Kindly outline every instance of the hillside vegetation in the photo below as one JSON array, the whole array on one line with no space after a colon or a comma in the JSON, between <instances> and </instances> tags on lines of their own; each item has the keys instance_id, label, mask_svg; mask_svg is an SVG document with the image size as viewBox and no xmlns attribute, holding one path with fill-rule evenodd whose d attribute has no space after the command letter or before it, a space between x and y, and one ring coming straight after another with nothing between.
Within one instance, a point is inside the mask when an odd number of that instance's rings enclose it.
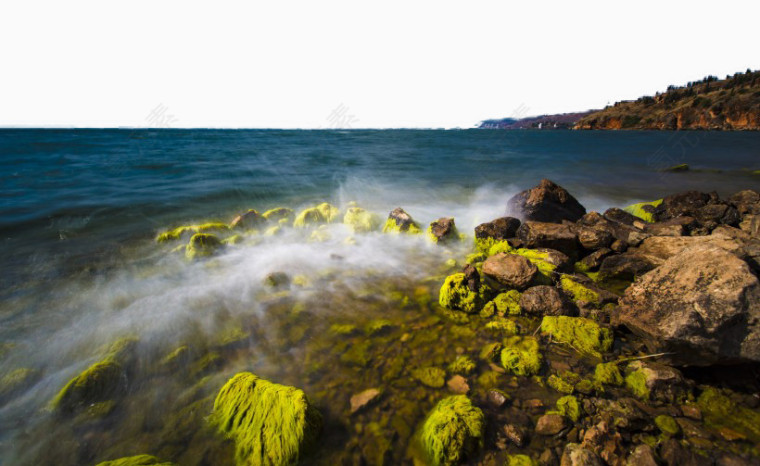
<instances>
[{"instance_id":1,"label":"hillside vegetation","mask_svg":"<svg viewBox=\"0 0 760 466\"><path fill-rule=\"evenodd\" d=\"M710 76L682 87L670 86L665 93L658 93L654 96L645 96L633 101L622 101L579 119L573 129L654 129L665 130L688 129L737 130L760 130L760 71L747 70L721 80L714 76Z\"/></svg>"}]
</instances>

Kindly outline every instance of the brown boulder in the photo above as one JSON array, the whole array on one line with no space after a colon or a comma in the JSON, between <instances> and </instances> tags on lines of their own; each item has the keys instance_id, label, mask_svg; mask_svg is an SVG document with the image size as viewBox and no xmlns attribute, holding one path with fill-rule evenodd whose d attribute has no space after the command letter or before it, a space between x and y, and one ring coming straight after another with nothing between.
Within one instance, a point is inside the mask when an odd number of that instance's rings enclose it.
<instances>
[{"instance_id":1,"label":"brown boulder","mask_svg":"<svg viewBox=\"0 0 760 466\"><path fill-rule=\"evenodd\" d=\"M619 208L613 207L604 212L604 218L612 221L626 225L632 226L636 221L640 220L639 218Z\"/></svg>"},{"instance_id":2,"label":"brown boulder","mask_svg":"<svg viewBox=\"0 0 760 466\"><path fill-rule=\"evenodd\" d=\"M564 220L574 222L581 218L586 212L585 208L566 190L550 180L542 179L538 186L515 195L508 202L508 211L514 215L527 220L558 223Z\"/></svg>"},{"instance_id":3,"label":"brown boulder","mask_svg":"<svg viewBox=\"0 0 760 466\"><path fill-rule=\"evenodd\" d=\"M565 418L558 414L545 414L538 419L535 430L535 433L539 435L555 435L559 433L567 427L567 422Z\"/></svg>"},{"instance_id":4,"label":"brown boulder","mask_svg":"<svg viewBox=\"0 0 760 466\"><path fill-rule=\"evenodd\" d=\"M583 266L592 271L598 269L601 265L604 259L614 253L610 248L601 248L586 256L580 261Z\"/></svg>"},{"instance_id":5,"label":"brown boulder","mask_svg":"<svg viewBox=\"0 0 760 466\"><path fill-rule=\"evenodd\" d=\"M531 221L526 221L520 227L517 232L517 236L527 248L547 248L557 250L569 256L574 256L579 248L579 245L573 225Z\"/></svg>"},{"instance_id":6,"label":"brown boulder","mask_svg":"<svg viewBox=\"0 0 760 466\"><path fill-rule=\"evenodd\" d=\"M603 259L602 263L599 269L600 273L606 278L612 278L631 281L637 277L641 276L655 268L657 264L644 255L629 251L618 255L611 255Z\"/></svg>"},{"instance_id":7,"label":"brown boulder","mask_svg":"<svg viewBox=\"0 0 760 466\"><path fill-rule=\"evenodd\" d=\"M583 226L578 229L577 237L580 244L586 249L591 250L595 250L607 247L613 242L614 238L611 232L606 229L599 227L593 227Z\"/></svg>"},{"instance_id":8,"label":"brown boulder","mask_svg":"<svg viewBox=\"0 0 760 466\"><path fill-rule=\"evenodd\" d=\"M550 286L541 285L532 287L527 290L521 295L519 304L521 309L528 314L540 316L547 315L553 316L566 315L570 315L571 311L569 306L557 288Z\"/></svg>"},{"instance_id":9,"label":"brown boulder","mask_svg":"<svg viewBox=\"0 0 760 466\"><path fill-rule=\"evenodd\" d=\"M255 210L251 209L244 213L237 216L232 220L230 224L230 228L239 228L250 229L258 227L266 223L267 221L260 213Z\"/></svg>"},{"instance_id":10,"label":"brown boulder","mask_svg":"<svg viewBox=\"0 0 760 466\"><path fill-rule=\"evenodd\" d=\"M643 276L627 289L619 311L618 321L643 338L652 352L673 352L670 358L675 364L700 365L734 362L743 360L760 361L760 283L745 262L723 249L707 244L701 244L687 249L666 260L661 266Z\"/></svg>"},{"instance_id":11,"label":"brown boulder","mask_svg":"<svg viewBox=\"0 0 760 466\"><path fill-rule=\"evenodd\" d=\"M499 253L490 257L484 262L482 270L484 275L494 280L503 286L518 289L524 289L530 284L538 272L537 267L526 258L518 255L505 253Z\"/></svg>"},{"instance_id":12,"label":"brown boulder","mask_svg":"<svg viewBox=\"0 0 760 466\"><path fill-rule=\"evenodd\" d=\"M760 214L760 194L752 190L745 190L738 192L729 197L728 201L734 206L741 215L752 214Z\"/></svg>"},{"instance_id":13,"label":"brown boulder","mask_svg":"<svg viewBox=\"0 0 760 466\"><path fill-rule=\"evenodd\" d=\"M459 239L459 235L455 225L454 219L443 217L431 223L429 232L437 243L444 243L450 241Z\"/></svg>"},{"instance_id":14,"label":"brown boulder","mask_svg":"<svg viewBox=\"0 0 760 466\"><path fill-rule=\"evenodd\" d=\"M483 223L475 227L475 237L479 239L490 238L498 240L503 240L515 237L517 230L521 223L517 218L511 217L503 217L492 220L491 222Z\"/></svg>"}]
</instances>

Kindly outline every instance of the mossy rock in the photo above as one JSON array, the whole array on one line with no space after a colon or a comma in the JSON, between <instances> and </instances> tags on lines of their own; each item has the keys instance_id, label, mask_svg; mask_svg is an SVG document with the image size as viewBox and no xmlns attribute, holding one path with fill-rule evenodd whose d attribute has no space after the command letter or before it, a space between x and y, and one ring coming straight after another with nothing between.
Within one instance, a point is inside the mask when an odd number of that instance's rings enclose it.
<instances>
[{"instance_id":1,"label":"mossy rock","mask_svg":"<svg viewBox=\"0 0 760 466\"><path fill-rule=\"evenodd\" d=\"M291 222L294 216L294 212L292 209L283 207L278 207L266 211L262 215L263 218L270 222L275 222L279 223L281 220L285 220L289 223Z\"/></svg>"},{"instance_id":2,"label":"mossy rock","mask_svg":"<svg viewBox=\"0 0 760 466\"><path fill-rule=\"evenodd\" d=\"M328 203L322 203L317 206L305 209L297 215L294 221L293 226L297 228L301 228L328 223L333 223L339 215L340 211L338 208Z\"/></svg>"},{"instance_id":3,"label":"mossy rock","mask_svg":"<svg viewBox=\"0 0 760 466\"><path fill-rule=\"evenodd\" d=\"M469 375L474 371L476 367L476 363L470 357L463 355L459 355L448 367L448 372L455 374Z\"/></svg>"},{"instance_id":4,"label":"mossy rock","mask_svg":"<svg viewBox=\"0 0 760 466\"><path fill-rule=\"evenodd\" d=\"M102 462L97 464L96 466L174 466L174 463L168 462L163 462L154 456L145 454L136 456L126 457Z\"/></svg>"},{"instance_id":5,"label":"mossy rock","mask_svg":"<svg viewBox=\"0 0 760 466\"><path fill-rule=\"evenodd\" d=\"M547 378L547 384L552 388L561 393L569 394L573 393L575 389L574 384L567 380L557 375L553 374Z\"/></svg>"},{"instance_id":6,"label":"mossy rock","mask_svg":"<svg viewBox=\"0 0 760 466\"><path fill-rule=\"evenodd\" d=\"M352 207L347 209L342 222L349 227L354 233L365 233L378 230L380 225L380 218L375 214L359 207Z\"/></svg>"},{"instance_id":7,"label":"mossy rock","mask_svg":"<svg viewBox=\"0 0 760 466\"><path fill-rule=\"evenodd\" d=\"M480 238L475 237L475 248L487 257L503 252L511 253L515 250L509 244L506 240L498 240L490 237Z\"/></svg>"},{"instance_id":8,"label":"mossy rock","mask_svg":"<svg viewBox=\"0 0 760 466\"><path fill-rule=\"evenodd\" d=\"M540 464L528 456L521 454L516 455L508 455L507 460L505 466L537 466Z\"/></svg>"},{"instance_id":9,"label":"mossy rock","mask_svg":"<svg viewBox=\"0 0 760 466\"><path fill-rule=\"evenodd\" d=\"M756 444L760 443L760 412L739 405L723 394L719 390L710 387L703 391L696 402L703 414L706 424L715 428L727 428L742 434L748 439Z\"/></svg>"},{"instance_id":10,"label":"mossy rock","mask_svg":"<svg viewBox=\"0 0 760 466\"><path fill-rule=\"evenodd\" d=\"M617 386L622 386L624 382L622 374L617 363L613 362L608 363L601 363L596 365L594 376L595 383Z\"/></svg>"},{"instance_id":11,"label":"mossy rock","mask_svg":"<svg viewBox=\"0 0 760 466\"><path fill-rule=\"evenodd\" d=\"M422 426L419 438L421 448L425 455L427 463L435 466L442 465L455 465L472 456L482 447L483 441L484 415L480 409L472 405L471 401L464 395L446 397L438 403L430 413Z\"/></svg>"},{"instance_id":12,"label":"mossy rock","mask_svg":"<svg viewBox=\"0 0 760 466\"><path fill-rule=\"evenodd\" d=\"M504 347L501 352L501 362L503 367L508 371L516 375L529 376L536 374L540 371L543 360L538 341L533 337L529 336L523 337L516 336L504 340Z\"/></svg>"},{"instance_id":13,"label":"mossy rock","mask_svg":"<svg viewBox=\"0 0 760 466\"><path fill-rule=\"evenodd\" d=\"M651 202L645 202L633 204L623 208L624 211L629 213L647 222L651 223L656 222L652 211L663 202L663 199L659 199Z\"/></svg>"},{"instance_id":14,"label":"mossy rock","mask_svg":"<svg viewBox=\"0 0 760 466\"><path fill-rule=\"evenodd\" d=\"M481 292L472 291L468 286L464 273L457 273L447 277L444 282L440 290L439 297L439 304L444 308L463 311L467 313L475 313L479 311L482 306L484 300Z\"/></svg>"},{"instance_id":15,"label":"mossy rock","mask_svg":"<svg viewBox=\"0 0 760 466\"><path fill-rule=\"evenodd\" d=\"M601 304L601 298L599 293L585 286L575 279L568 275L562 275L560 279L560 286L573 301L585 301L585 302L598 305Z\"/></svg>"},{"instance_id":16,"label":"mossy rock","mask_svg":"<svg viewBox=\"0 0 760 466\"><path fill-rule=\"evenodd\" d=\"M234 442L236 460L237 464L254 465L295 465L310 448L314 446L321 430L322 424L321 414L312 406L304 392L294 387L281 385L262 379L251 373L237 373L222 388L215 399L213 411L210 418L211 423L218 428L220 433Z\"/></svg>"},{"instance_id":17,"label":"mossy rock","mask_svg":"<svg viewBox=\"0 0 760 466\"><path fill-rule=\"evenodd\" d=\"M414 221L410 215L400 208L396 208L391 212L383 227L382 232L385 233L393 233L397 234L402 233L416 235L422 233L422 230L417 222Z\"/></svg>"},{"instance_id":18,"label":"mossy rock","mask_svg":"<svg viewBox=\"0 0 760 466\"><path fill-rule=\"evenodd\" d=\"M506 315L512 316L521 315L521 309L519 304L521 293L516 290L510 290L499 294L483 306L480 315L483 317L490 317L494 315L502 317Z\"/></svg>"},{"instance_id":19,"label":"mossy rock","mask_svg":"<svg viewBox=\"0 0 760 466\"><path fill-rule=\"evenodd\" d=\"M612 333L609 329L601 327L595 322L589 319L579 317L557 316L544 316L541 323L541 329L542 333L550 335L557 341L569 345L580 353L586 355L601 357L601 353L609 351L613 343L613 338Z\"/></svg>"},{"instance_id":20,"label":"mossy rock","mask_svg":"<svg viewBox=\"0 0 760 466\"><path fill-rule=\"evenodd\" d=\"M123 367L111 357L92 365L67 383L59 392L51 404L52 408L61 412L71 412L94 403L111 400L124 392L126 388L126 376Z\"/></svg>"},{"instance_id":21,"label":"mossy rock","mask_svg":"<svg viewBox=\"0 0 760 466\"><path fill-rule=\"evenodd\" d=\"M413 378L425 385L432 388L440 388L444 386L446 373L443 369L432 367L416 368L411 373Z\"/></svg>"},{"instance_id":22,"label":"mossy rock","mask_svg":"<svg viewBox=\"0 0 760 466\"><path fill-rule=\"evenodd\" d=\"M578 400L575 396L568 395L560 398L556 403L557 410L560 414L569 418L574 422L578 422L581 416L582 412L582 408Z\"/></svg>"},{"instance_id":23,"label":"mossy rock","mask_svg":"<svg viewBox=\"0 0 760 466\"><path fill-rule=\"evenodd\" d=\"M227 224L218 222L211 222L202 224L181 226L161 233L157 235L156 240L158 243L177 240L183 237L191 236L194 234L201 233L216 232L216 233L229 231L230 229Z\"/></svg>"},{"instance_id":24,"label":"mossy rock","mask_svg":"<svg viewBox=\"0 0 760 466\"><path fill-rule=\"evenodd\" d=\"M185 250L185 257L190 260L211 256L223 248L223 244L218 237L212 234L201 233L197 233L192 236Z\"/></svg>"},{"instance_id":25,"label":"mossy rock","mask_svg":"<svg viewBox=\"0 0 760 466\"><path fill-rule=\"evenodd\" d=\"M488 362L492 362L499 358L504 347L503 343L494 342L486 345L482 348L479 354L480 359Z\"/></svg>"},{"instance_id":26,"label":"mossy rock","mask_svg":"<svg viewBox=\"0 0 760 466\"><path fill-rule=\"evenodd\" d=\"M673 417L663 414L655 417L655 425L659 428L663 435L670 436L675 436L680 432L680 428L676 421Z\"/></svg>"},{"instance_id":27,"label":"mossy rock","mask_svg":"<svg viewBox=\"0 0 760 466\"><path fill-rule=\"evenodd\" d=\"M485 324L485 329L492 333L505 336L519 334L517 326L514 322L508 319L501 317L496 317L491 321Z\"/></svg>"}]
</instances>

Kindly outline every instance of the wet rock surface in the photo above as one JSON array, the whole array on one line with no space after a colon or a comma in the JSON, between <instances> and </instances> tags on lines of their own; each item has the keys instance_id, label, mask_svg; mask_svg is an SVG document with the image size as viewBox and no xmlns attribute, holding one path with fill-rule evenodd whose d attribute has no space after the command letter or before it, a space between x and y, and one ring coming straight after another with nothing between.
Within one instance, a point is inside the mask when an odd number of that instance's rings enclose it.
<instances>
[{"instance_id":1,"label":"wet rock surface","mask_svg":"<svg viewBox=\"0 0 760 466\"><path fill-rule=\"evenodd\" d=\"M585 209L568 191L548 179L542 179L538 186L520 193L511 198L507 204L509 211L526 220L558 223L564 220L575 222L586 213Z\"/></svg>"}]
</instances>

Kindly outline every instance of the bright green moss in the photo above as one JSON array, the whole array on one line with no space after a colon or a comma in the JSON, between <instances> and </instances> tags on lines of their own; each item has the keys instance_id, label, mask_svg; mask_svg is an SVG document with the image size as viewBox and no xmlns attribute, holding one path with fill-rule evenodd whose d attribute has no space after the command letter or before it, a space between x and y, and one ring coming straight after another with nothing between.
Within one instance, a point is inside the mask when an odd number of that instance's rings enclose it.
<instances>
[{"instance_id":1,"label":"bright green moss","mask_svg":"<svg viewBox=\"0 0 760 466\"><path fill-rule=\"evenodd\" d=\"M476 249L487 256L491 256L501 252L506 252L508 253L513 251L513 249L506 240L497 240L493 238L476 238L474 240Z\"/></svg>"},{"instance_id":2,"label":"bright green moss","mask_svg":"<svg viewBox=\"0 0 760 466\"><path fill-rule=\"evenodd\" d=\"M277 207L279 208L274 208L267 211L262 214L263 218L271 222L279 222L284 219L290 223L290 222L294 215L294 211L292 209L283 207Z\"/></svg>"},{"instance_id":3,"label":"bright green moss","mask_svg":"<svg viewBox=\"0 0 760 466\"><path fill-rule=\"evenodd\" d=\"M465 263L470 264L474 264L485 261L488 257L484 254L479 252L476 253L468 254L465 259Z\"/></svg>"},{"instance_id":4,"label":"bright green moss","mask_svg":"<svg viewBox=\"0 0 760 466\"><path fill-rule=\"evenodd\" d=\"M618 386L623 385L624 381L618 366L614 361L609 363L601 363L596 366L594 375L594 379L596 383Z\"/></svg>"},{"instance_id":5,"label":"bright green moss","mask_svg":"<svg viewBox=\"0 0 760 466\"><path fill-rule=\"evenodd\" d=\"M479 358L489 362L493 362L496 358L500 356L503 346L501 343L491 343L484 346L479 354Z\"/></svg>"},{"instance_id":6,"label":"bright green moss","mask_svg":"<svg viewBox=\"0 0 760 466\"><path fill-rule=\"evenodd\" d=\"M501 317L496 317L491 321L485 324L485 329L493 333L501 335L514 335L518 333L517 325L512 321L508 319Z\"/></svg>"},{"instance_id":7,"label":"bright green moss","mask_svg":"<svg viewBox=\"0 0 760 466\"><path fill-rule=\"evenodd\" d=\"M227 224L216 222L211 222L202 224L182 226L160 233L156 238L156 242L163 242L181 239L184 236L198 233L211 232L224 232L229 230L229 226Z\"/></svg>"},{"instance_id":8,"label":"bright green moss","mask_svg":"<svg viewBox=\"0 0 760 466\"><path fill-rule=\"evenodd\" d=\"M627 388L637 397L643 400L648 400L650 395L650 390L647 384L647 377L643 369L639 369L630 373L626 376L624 381Z\"/></svg>"},{"instance_id":9,"label":"bright green moss","mask_svg":"<svg viewBox=\"0 0 760 466\"><path fill-rule=\"evenodd\" d=\"M534 460L528 456L521 454L516 455L509 455L507 458L506 466L538 466L539 463Z\"/></svg>"},{"instance_id":10,"label":"bright green moss","mask_svg":"<svg viewBox=\"0 0 760 466\"><path fill-rule=\"evenodd\" d=\"M505 340L503 349L501 352L501 361L504 368L514 374L524 376L529 376L538 373L542 364L543 358L539 350L539 345L537 340L533 337L528 336L524 337L515 336Z\"/></svg>"},{"instance_id":11,"label":"bright green moss","mask_svg":"<svg viewBox=\"0 0 760 466\"><path fill-rule=\"evenodd\" d=\"M560 279L560 284L563 290L575 301L585 301L589 303L600 304L601 300L600 296L598 293L583 285L568 275L562 275Z\"/></svg>"},{"instance_id":12,"label":"bright green moss","mask_svg":"<svg viewBox=\"0 0 760 466\"><path fill-rule=\"evenodd\" d=\"M547 384L556 390L561 393L570 394L574 393L574 385L571 383L558 376L553 374L547 378Z\"/></svg>"},{"instance_id":13,"label":"bright green moss","mask_svg":"<svg viewBox=\"0 0 760 466\"><path fill-rule=\"evenodd\" d=\"M484 418L482 411L473 405L465 395L458 395L445 398L438 403L425 420L420 435L420 443L428 463L435 466L444 465L455 465L473 454L482 446Z\"/></svg>"},{"instance_id":14,"label":"bright green moss","mask_svg":"<svg viewBox=\"0 0 760 466\"><path fill-rule=\"evenodd\" d=\"M551 335L554 340L564 343L572 347L582 354L600 357L602 352L606 352L611 349L613 342L613 336L609 329L600 327L597 323L589 319L579 317L557 316L545 316L542 321L541 326L542 333Z\"/></svg>"},{"instance_id":15,"label":"bright green moss","mask_svg":"<svg viewBox=\"0 0 760 466\"><path fill-rule=\"evenodd\" d=\"M378 229L380 225L380 218L375 214L358 207L352 207L347 209L346 213L343 219L343 223L347 225L356 233L364 233L374 231Z\"/></svg>"},{"instance_id":16,"label":"bright green moss","mask_svg":"<svg viewBox=\"0 0 760 466\"><path fill-rule=\"evenodd\" d=\"M190 260L211 256L223 247L223 245L217 236L211 234L197 233L192 236L185 250L185 257Z\"/></svg>"},{"instance_id":17,"label":"bright green moss","mask_svg":"<svg viewBox=\"0 0 760 466\"><path fill-rule=\"evenodd\" d=\"M229 438L235 443L237 465L295 465L307 450L314 445L321 429L322 421L321 415L310 403L304 392L296 388L277 384L260 378L253 374L245 372L236 374L220 390L215 400L210 420L218 429L220 433Z\"/></svg>"},{"instance_id":18,"label":"bright green moss","mask_svg":"<svg viewBox=\"0 0 760 466\"><path fill-rule=\"evenodd\" d=\"M673 417L664 414L655 417L655 423L662 433L667 436L675 436L680 432L680 428L676 421Z\"/></svg>"},{"instance_id":19,"label":"bright green moss","mask_svg":"<svg viewBox=\"0 0 760 466\"><path fill-rule=\"evenodd\" d=\"M439 302L442 307L450 309L459 310L469 313L473 313L478 312L482 304L482 300L480 294L469 289L465 277L464 273L457 273L447 277L443 285L440 290L439 298Z\"/></svg>"},{"instance_id":20,"label":"bright green moss","mask_svg":"<svg viewBox=\"0 0 760 466\"><path fill-rule=\"evenodd\" d=\"M53 409L66 412L70 412L92 403L109 400L120 394L125 389L126 377L122 366L111 357L92 365L67 383L59 392L51 403Z\"/></svg>"},{"instance_id":21,"label":"bright green moss","mask_svg":"<svg viewBox=\"0 0 760 466\"><path fill-rule=\"evenodd\" d=\"M556 270L557 266L547 262L549 254L548 253L532 249L521 248L510 251L511 253L525 257L538 268L540 274L550 278Z\"/></svg>"},{"instance_id":22,"label":"bright green moss","mask_svg":"<svg viewBox=\"0 0 760 466\"><path fill-rule=\"evenodd\" d=\"M432 388L441 388L445 383L445 377L446 373L443 369L432 367L425 367L412 370L412 377L416 379L425 385Z\"/></svg>"},{"instance_id":23,"label":"bright green moss","mask_svg":"<svg viewBox=\"0 0 760 466\"><path fill-rule=\"evenodd\" d=\"M474 371L476 367L476 363L470 358L468 356L460 355L448 366L448 372L455 374L469 375Z\"/></svg>"},{"instance_id":24,"label":"bright green moss","mask_svg":"<svg viewBox=\"0 0 760 466\"><path fill-rule=\"evenodd\" d=\"M480 387L485 390L491 389L499 387L503 379L503 375L495 371L486 371L477 377L477 382Z\"/></svg>"},{"instance_id":25,"label":"bright green moss","mask_svg":"<svg viewBox=\"0 0 760 466\"><path fill-rule=\"evenodd\" d=\"M412 222L406 229L403 229L403 225L399 225L393 218L388 218L385 223L382 232L385 233L403 233L416 235L423 233L419 226L416 222Z\"/></svg>"},{"instance_id":26,"label":"bright green moss","mask_svg":"<svg viewBox=\"0 0 760 466\"><path fill-rule=\"evenodd\" d=\"M368 323L365 329L367 335L371 336L372 335L386 331L393 327L393 323L389 320L385 319L377 319Z\"/></svg>"},{"instance_id":27,"label":"bright green moss","mask_svg":"<svg viewBox=\"0 0 760 466\"><path fill-rule=\"evenodd\" d=\"M114 460L106 461L97 464L96 466L174 466L174 463L166 462L162 462L157 458L151 455L136 455L138 456L126 457Z\"/></svg>"},{"instance_id":28,"label":"bright green moss","mask_svg":"<svg viewBox=\"0 0 760 466\"><path fill-rule=\"evenodd\" d=\"M338 208L328 203L323 203L317 206L305 209L297 215L294 221L293 226L297 228L303 228L311 225L315 225L327 223L332 223L338 216L340 212Z\"/></svg>"},{"instance_id":29,"label":"bright green moss","mask_svg":"<svg viewBox=\"0 0 760 466\"><path fill-rule=\"evenodd\" d=\"M581 408L580 404L575 396L568 395L560 398L556 403L557 410L560 414L569 418L574 422L576 422L580 419L581 413Z\"/></svg>"},{"instance_id":30,"label":"bright green moss","mask_svg":"<svg viewBox=\"0 0 760 466\"><path fill-rule=\"evenodd\" d=\"M234 245L238 244L242 242L243 238L240 234L235 234L221 241L222 244L227 245Z\"/></svg>"},{"instance_id":31,"label":"bright green moss","mask_svg":"<svg viewBox=\"0 0 760 466\"><path fill-rule=\"evenodd\" d=\"M657 207L661 204L663 200L659 199L651 202L645 202L633 204L622 209L623 210L645 221L651 223L655 221L653 214L644 210L645 206Z\"/></svg>"},{"instance_id":32,"label":"bright green moss","mask_svg":"<svg viewBox=\"0 0 760 466\"><path fill-rule=\"evenodd\" d=\"M521 309L519 303L522 294L516 290L509 290L509 291L501 293L495 297L482 308L481 316L488 317L495 315L502 317L506 315L515 316L521 314Z\"/></svg>"},{"instance_id":33,"label":"bright green moss","mask_svg":"<svg viewBox=\"0 0 760 466\"><path fill-rule=\"evenodd\" d=\"M745 435L749 440L755 443L760 443L760 412L739 405L735 403L728 397L724 395L718 390L714 388L706 388L698 398L697 403L703 414L706 424L712 427L718 428L725 427Z\"/></svg>"}]
</instances>

